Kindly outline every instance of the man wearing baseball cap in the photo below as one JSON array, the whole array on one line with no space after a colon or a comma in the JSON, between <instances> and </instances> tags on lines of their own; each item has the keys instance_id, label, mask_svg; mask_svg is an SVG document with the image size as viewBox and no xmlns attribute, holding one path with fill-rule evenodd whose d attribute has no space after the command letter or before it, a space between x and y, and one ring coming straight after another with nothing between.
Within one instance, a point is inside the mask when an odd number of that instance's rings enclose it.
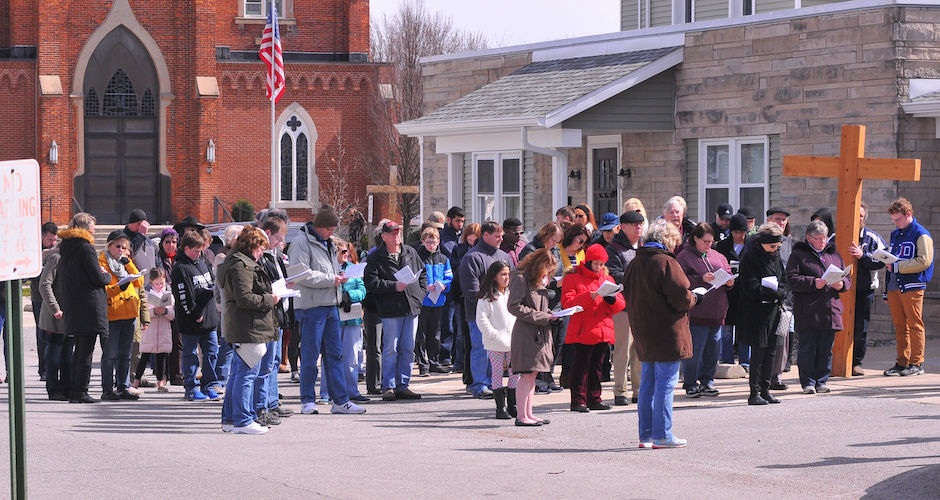
<instances>
[{"instance_id":1,"label":"man wearing baseball cap","mask_svg":"<svg viewBox=\"0 0 940 500\"><path fill-rule=\"evenodd\" d=\"M716 212L715 221L710 224L715 234L716 242L723 240L730 236L729 226L730 220L734 212L732 206L727 203L722 203L717 206Z\"/></svg>"}]
</instances>

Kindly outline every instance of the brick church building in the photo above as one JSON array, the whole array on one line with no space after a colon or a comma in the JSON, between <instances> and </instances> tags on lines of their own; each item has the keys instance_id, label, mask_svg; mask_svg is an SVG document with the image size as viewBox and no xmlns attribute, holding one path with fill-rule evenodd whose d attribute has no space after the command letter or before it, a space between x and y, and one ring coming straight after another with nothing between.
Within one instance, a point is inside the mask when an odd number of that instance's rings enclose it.
<instances>
[{"instance_id":1,"label":"brick church building","mask_svg":"<svg viewBox=\"0 0 940 500\"><path fill-rule=\"evenodd\" d=\"M295 220L308 220L311 207L316 206L341 178L343 195L364 210L365 185L372 182L364 158L375 128L369 111L380 84L390 80L390 67L369 62L369 0L276 0L285 64L286 90L275 111L279 158L272 173L270 102L265 98L265 67L257 55L270 0L202 0L157 2L141 0L0 0L0 159L35 158L40 161L43 218L62 224L76 211L89 211L103 224L121 223L132 208L144 208L154 223L173 222L189 214L207 222L242 198L258 209L270 206L287 208Z\"/></svg>"}]
</instances>

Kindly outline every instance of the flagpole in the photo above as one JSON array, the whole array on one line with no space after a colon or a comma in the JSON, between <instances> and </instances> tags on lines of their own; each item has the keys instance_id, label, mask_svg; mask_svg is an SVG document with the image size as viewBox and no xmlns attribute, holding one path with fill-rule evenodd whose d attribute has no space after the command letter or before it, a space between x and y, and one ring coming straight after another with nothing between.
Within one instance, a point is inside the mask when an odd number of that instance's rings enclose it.
<instances>
[{"instance_id":1,"label":"flagpole","mask_svg":"<svg viewBox=\"0 0 940 500\"><path fill-rule=\"evenodd\" d=\"M276 152L277 140L275 128L275 111L277 90L276 86L275 69L275 52L274 41L275 31L272 35L272 41L270 49L271 62L270 67L271 96L270 100L271 104L271 203L270 207L275 208L277 199L276 184L277 166L276 159L277 157ZM272 12L272 30L276 30L277 16L276 8L273 1L270 4Z\"/></svg>"}]
</instances>

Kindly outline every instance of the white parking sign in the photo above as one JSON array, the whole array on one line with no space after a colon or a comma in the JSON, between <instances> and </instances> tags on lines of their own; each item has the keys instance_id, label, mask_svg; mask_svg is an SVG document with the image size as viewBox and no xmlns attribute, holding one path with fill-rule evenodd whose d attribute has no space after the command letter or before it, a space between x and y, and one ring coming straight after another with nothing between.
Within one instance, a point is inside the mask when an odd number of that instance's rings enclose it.
<instances>
[{"instance_id":1,"label":"white parking sign","mask_svg":"<svg viewBox=\"0 0 940 500\"><path fill-rule=\"evenodd\" d=\"M33 159L0 162L0 281L35 277L41 272L41 224L39 164Z\"/></svg>"}]
</instances>

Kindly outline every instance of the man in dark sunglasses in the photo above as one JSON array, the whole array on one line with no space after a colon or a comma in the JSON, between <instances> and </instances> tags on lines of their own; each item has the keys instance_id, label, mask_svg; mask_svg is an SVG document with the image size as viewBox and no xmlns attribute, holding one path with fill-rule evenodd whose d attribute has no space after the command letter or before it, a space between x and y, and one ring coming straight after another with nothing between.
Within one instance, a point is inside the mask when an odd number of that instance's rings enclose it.
<instances>
[{"instance_id":1,"label":"man in dark sunglasses","mask_svg":"<svg viewBox=\"0 0 940 500\"><path fill-rule=\"evenodd\" d=\"M503 221L504 236L500 248L509 255L513 266L517 265L519 260L519 256L526 243L522 239L522 235L524 234L522 222L517 217L508 217Z\"/></svg>"}]
</instances>

